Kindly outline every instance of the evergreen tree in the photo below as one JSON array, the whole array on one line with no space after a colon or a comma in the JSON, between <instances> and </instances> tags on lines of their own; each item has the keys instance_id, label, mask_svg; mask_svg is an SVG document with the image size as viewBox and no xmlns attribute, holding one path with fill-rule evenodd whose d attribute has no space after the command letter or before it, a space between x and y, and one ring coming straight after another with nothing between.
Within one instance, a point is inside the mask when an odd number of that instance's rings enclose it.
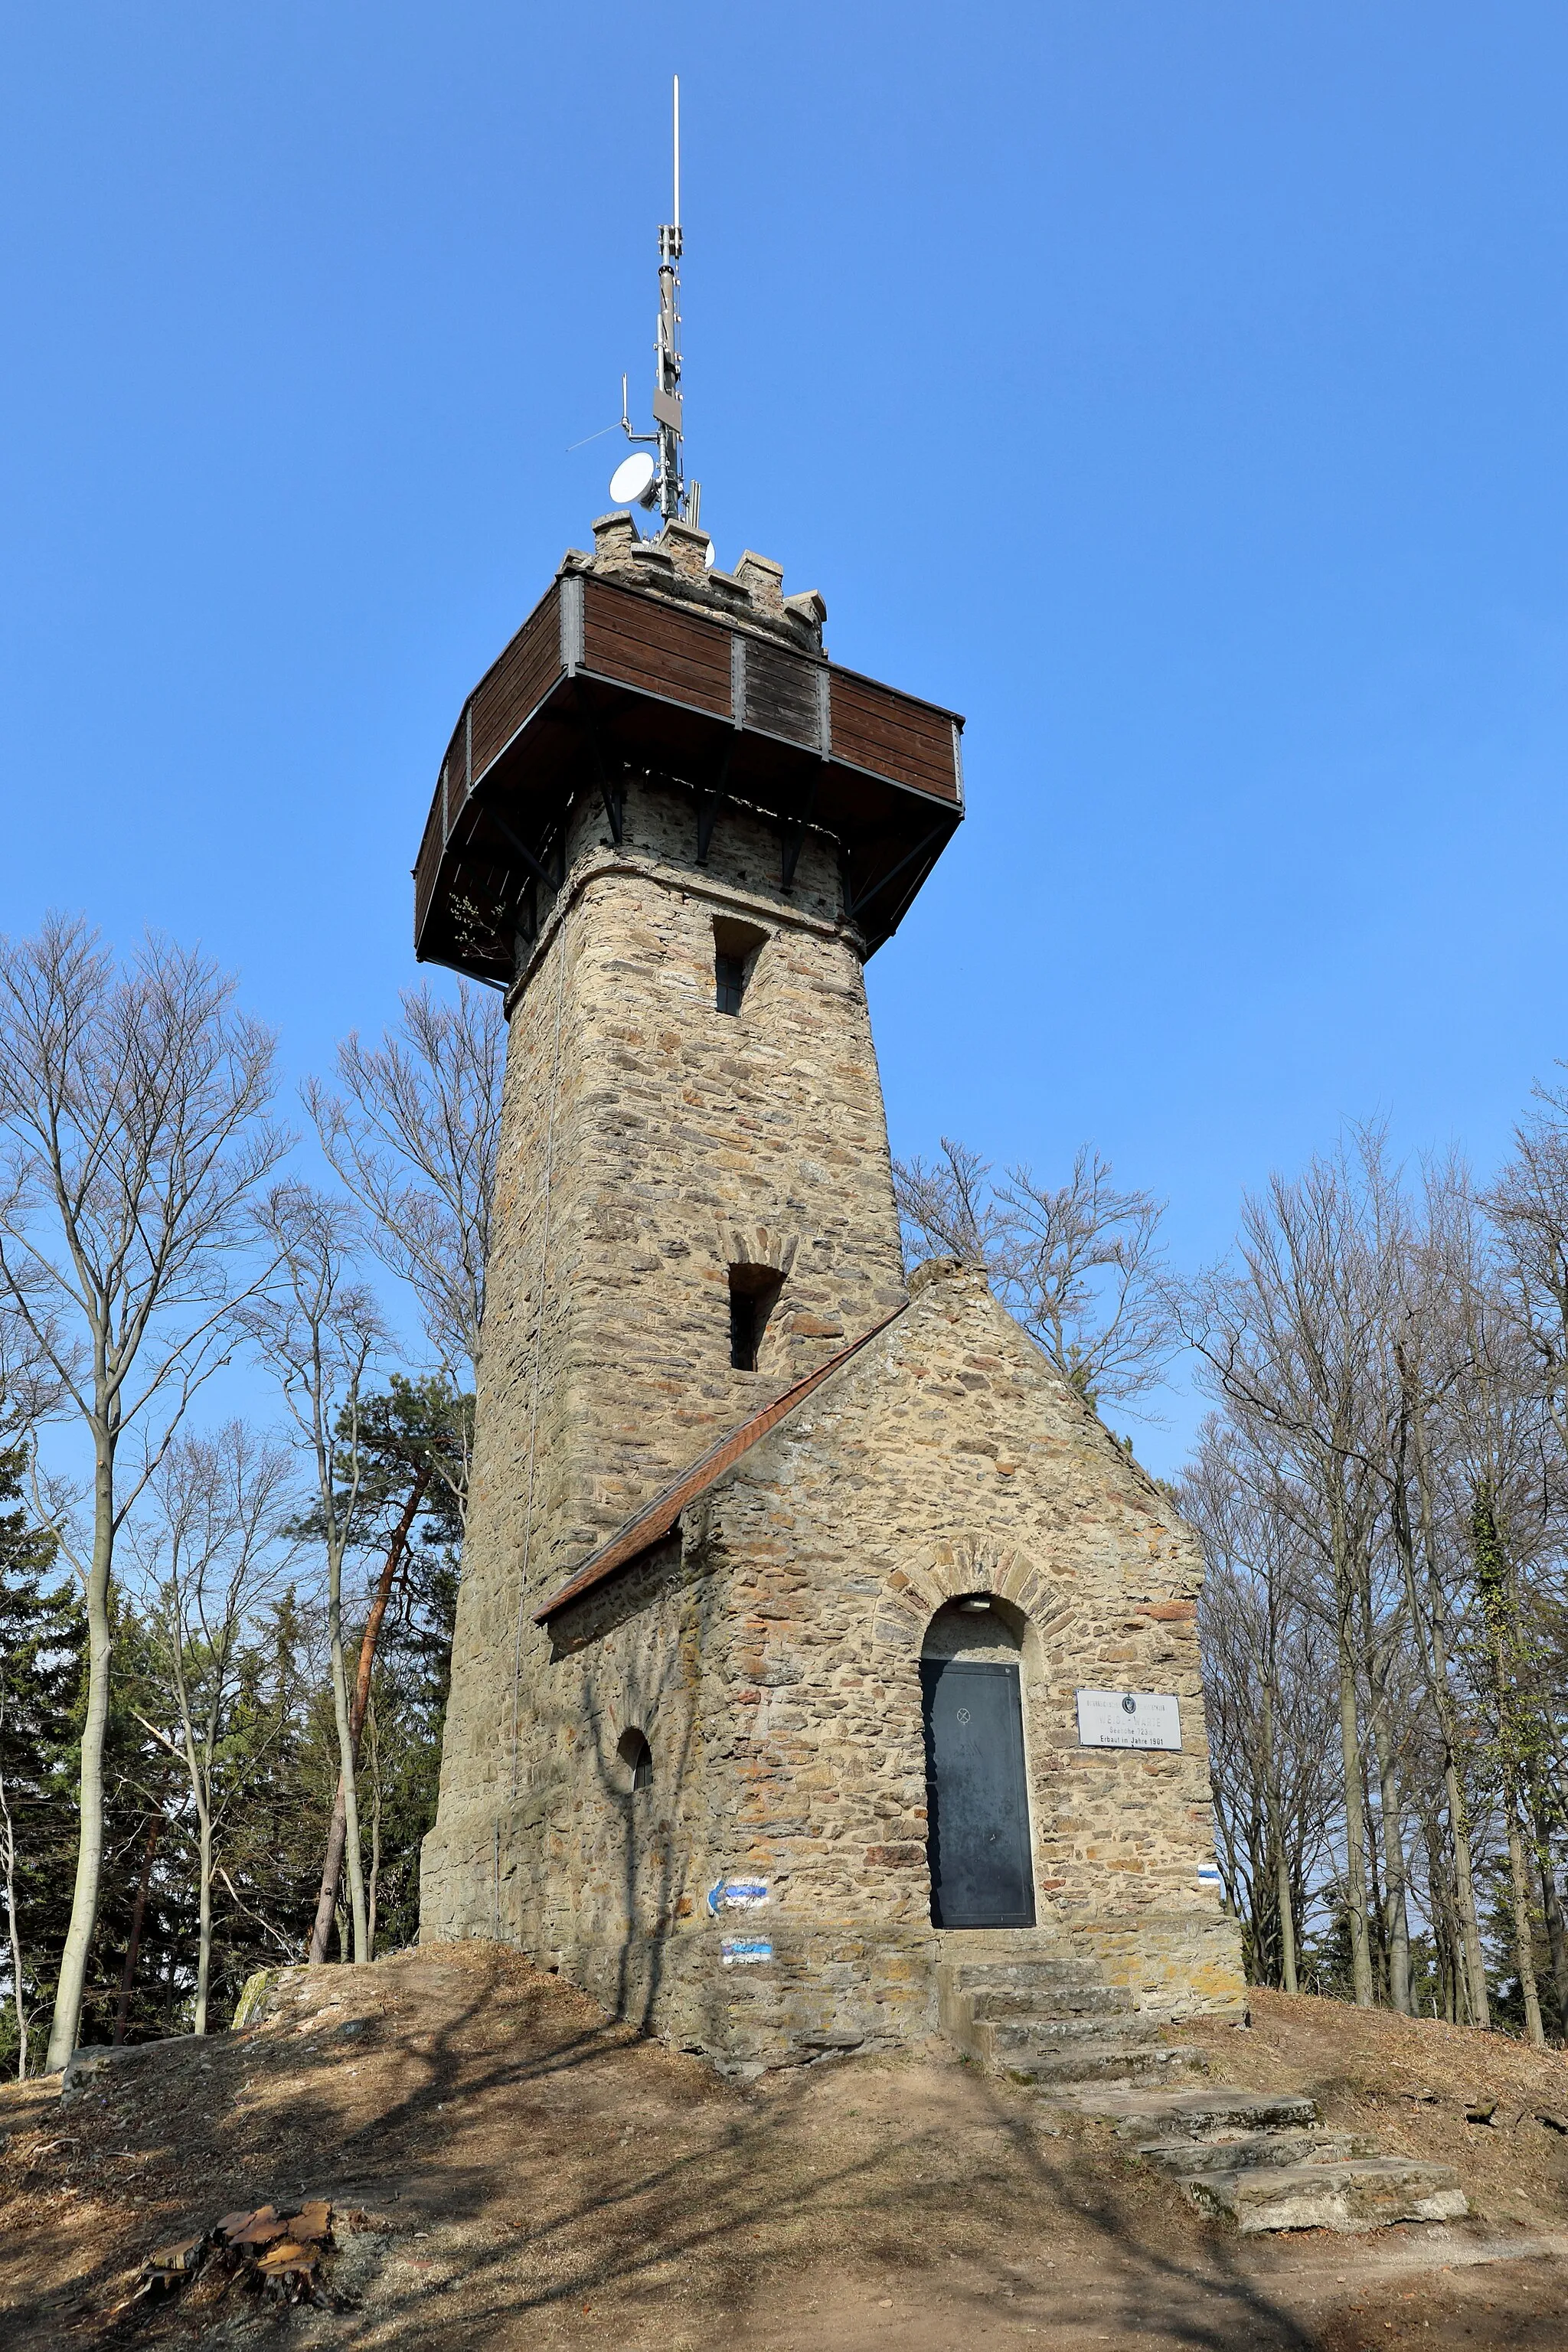
<instances>
[{"instance_id":1,"label":"evergreen tree","mask_svg":"<svg viewBox=\"0 0 1568 2352\"><path fill-rule=\"evenodd\" d=\"M21 1499L26 1448L16 1444L0 1449L0 1861L7 1885L0 1893L0 1939L5 2005L0 2015L0 2068L20 2071L24 2038L32 2041L31 2071L37 2073L43 2054L33 2028L48 2012L69 1917L76 1816L69 1783L73 1746L71 1717L85 1631L80 1602L65 1588L46 1589L58 1558L54 1537L35 1524Z\"/></svg>"}]
</instances>

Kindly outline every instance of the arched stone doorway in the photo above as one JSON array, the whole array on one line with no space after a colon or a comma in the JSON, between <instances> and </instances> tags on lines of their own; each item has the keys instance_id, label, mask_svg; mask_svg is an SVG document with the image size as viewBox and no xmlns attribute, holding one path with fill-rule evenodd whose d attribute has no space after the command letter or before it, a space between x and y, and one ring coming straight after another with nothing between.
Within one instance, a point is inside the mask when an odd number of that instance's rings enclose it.
<instances>
[{"instance_id":1,"label":"arched stone doorway","mask_svg":"<svg viewBox=\"0 0 1568 2352\"><path fill-rule=\"evenodd\" d=\"M935 1614L927 1629L921 1663L927 1777L932 1922L939 1927L1026 1927L1036 1923L1022 1704L1024 1620L1007 1603L979 1594L952 1601Z\"/></svg>"}]
</instances>

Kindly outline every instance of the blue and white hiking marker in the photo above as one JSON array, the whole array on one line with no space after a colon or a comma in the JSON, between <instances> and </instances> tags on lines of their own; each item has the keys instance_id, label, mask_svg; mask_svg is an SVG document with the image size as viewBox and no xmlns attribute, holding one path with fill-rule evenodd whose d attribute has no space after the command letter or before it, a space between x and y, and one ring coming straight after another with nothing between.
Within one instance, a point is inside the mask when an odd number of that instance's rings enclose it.
<instances>
[{"instance_id":1,"label":"blue and white hiking marker","mask_svg":"<svg viewBox=\"0 0 1568 2352\"><path fill-rule=\"evenodd\" d=\"M761 1907L770 1901L769 1882L760 1878L742 1878L718 1882L708 1893L707 1903L710 1916L717 1916L721 1910L748 1910Z\"/></svg>"},{"instance_id":2,"label":"blue and white hiking marker","mask_svg":"<svg viewBox=\"0 0 1568 2352\"><path fill-rule=\"evenodd\" d=\"M771 1962L773 1957L772 1942L763 1938L744 1937L724 1937L721 1942L721 1954L722 1966L752 1965Z\"/></svg>"}]
</instances>

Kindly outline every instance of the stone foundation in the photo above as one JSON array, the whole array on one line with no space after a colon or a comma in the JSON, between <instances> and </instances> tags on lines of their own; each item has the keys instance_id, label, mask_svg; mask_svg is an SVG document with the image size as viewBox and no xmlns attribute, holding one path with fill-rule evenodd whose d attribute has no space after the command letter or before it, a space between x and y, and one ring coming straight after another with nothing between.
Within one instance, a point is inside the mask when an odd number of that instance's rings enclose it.
<instances>
[{"instance_id":1,"label":"stone foundation","mask_svg":"<svg viewBox=\"0 0 1568 2352\"><path fill-rule=\"evenodd\" d=\"M1137 2012L1172 2022L1198 2014L1241 2019L1246 1994L1236 1967L1236 1923L1223 1915L1204 1922L1180 1914L1125 1923L999 1932L895 1928L867 1917L809 1925L769 1917L763 1910L692 1923L663 1937L637 1936L618 1946L580 1944L531 1957L599 2000L610 2013L730 2073L749 2074L812 2063L827 2056L917 2047L941 2032L937 1973L943 1959L1065 1958L1094 1967L1107 1984L1131 1990ZM725 1958L725 1946L770 1945L767 1959Z\"/></svg>"}]
</instances>

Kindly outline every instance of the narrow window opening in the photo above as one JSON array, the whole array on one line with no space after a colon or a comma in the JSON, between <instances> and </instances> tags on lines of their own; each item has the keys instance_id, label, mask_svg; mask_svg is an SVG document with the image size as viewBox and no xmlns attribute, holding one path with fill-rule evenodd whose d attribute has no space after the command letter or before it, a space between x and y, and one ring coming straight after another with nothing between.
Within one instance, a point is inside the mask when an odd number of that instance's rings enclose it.
<instances>
[{"instance_id":1,"label":"narrow window opening","mask_svg":"<svg viewBox=\"0 0 1568 2352\"><path fill-rule=\"evenodd\" d=\"M716 1003L718 1012L735 1015L740 1013L744 985L744 967L742 959L720 952L716 954Z\"/></svg>"},{"instance_id":2,"label":"narrow window opening","mask_svg":"<svg viewBox=\"0 0 1568 2352\"><path fill-rule=\"evenodd\" d=\"M631 1793L652 1786L653 1762L650 1746L646 1737L640 1730L631 1729L623 1735L618 1745L618 1754L627 1775L627 1786Z\"/></svg>"},{"instance_id":3,"label":"narrow window opening","mask_svg":"<svg viewBox=\"0 0 1568 2352\"><path fill-rule=\"evenodd\" d=\"M765 1265L744 1264L731 1265L729 1272L731 1368L755 1371L759 1352L767 1322L782 1291L784 1276L775 1269Z\"/></svg>"},{"instance_id":4,"label":"narrow window opening","mask_svg":"<svg viewBox=\"0 0 1568 2352\"><path fill-rule=\"evenodd\" d=\"M734 1016L740 1014L743 996L768 934L756 926L724 918L715 918L713 926L715 959L715 1002L718 1012Z\"/></svg>"}]
</instances>

